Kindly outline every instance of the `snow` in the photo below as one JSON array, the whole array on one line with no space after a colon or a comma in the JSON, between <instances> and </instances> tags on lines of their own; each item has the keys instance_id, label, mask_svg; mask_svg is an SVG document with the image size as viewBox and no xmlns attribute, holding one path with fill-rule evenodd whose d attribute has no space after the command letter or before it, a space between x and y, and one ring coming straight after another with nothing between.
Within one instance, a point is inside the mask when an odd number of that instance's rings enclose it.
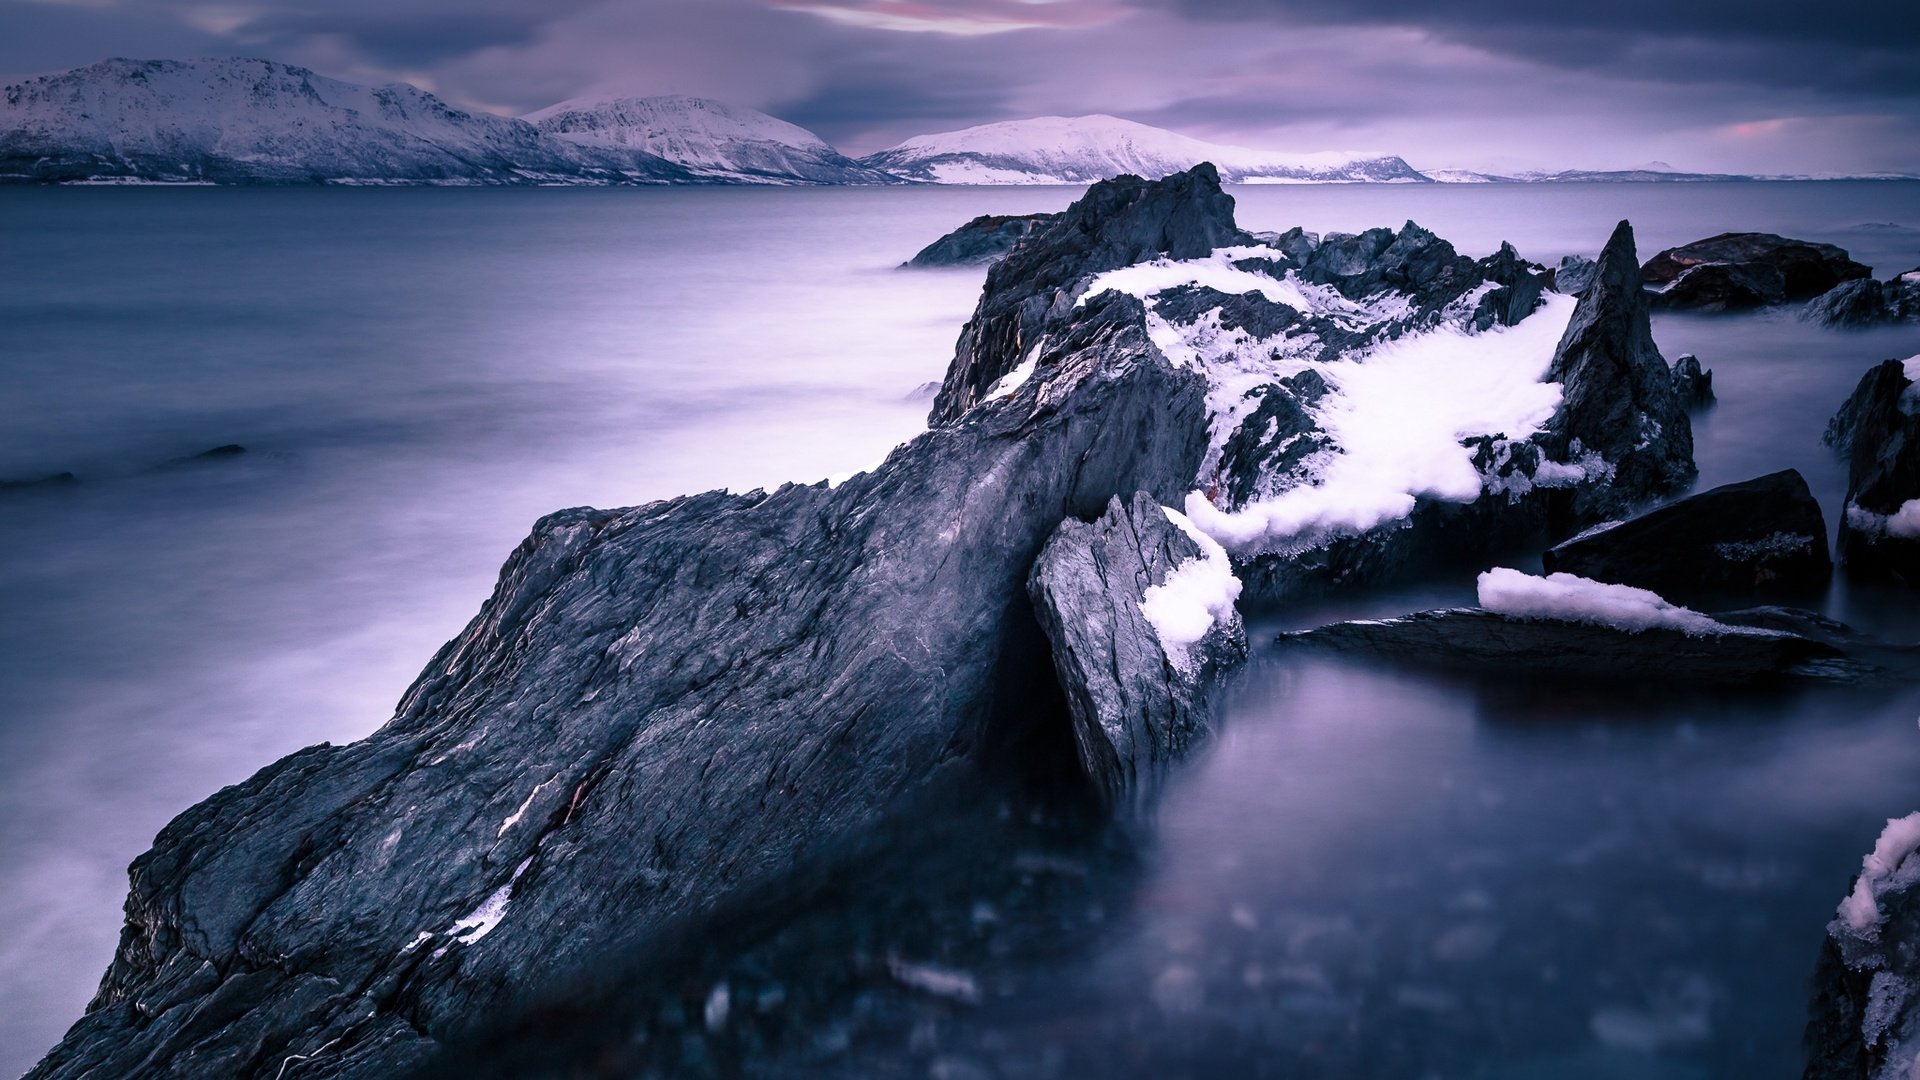
<instances>
[{"instance_id":1,"label":"snow","mask_svg":"<svg viewBox=\"0 0 1920 1080\"><path fill-rule=\"evenodd\" d=\"M1191 538L1201 548L1201 555L1176 565L1161 584L1146 588L1139 607L1152 626L1167 657L1178 671L1191 671L1193 664L1192 649L1216 624L1231 621L1242 586L1223 547L1177 511L1161 507L1169 521Z\"/></svg>"},{"instance_id":2,"label":"snow","mask_svg":"<svg viewBox=\"0 0 1920 1080\"><path fill-rule=\"evenodd\" d=\"M1038 357L1043 343L1036 343L1023 362L994 383L982 400L987 401L995 400L1011 395L1030 378L1036 369Z\"/></svg>"},{"instance_id":3,"label":"snow","mask_svg":"<svg viewBox=\"0 0 1920 1080\"><path fill-rule=\"evenodd\" d=\"M1604 583L1564 572L1537 577L1510 568L1494 568L1480 575L1477 581L1479 605L1488 611L1515 618L1578 623L1636 633L1657 628L1677 630L1693 636L1751 635L1772 637L1772 632L1726 625L1689 609L1673 605L1654 592L1629 586Z\"/></svg>"},{"instance_id":4,"label":"snow","mask_svg":"<svg viewBox=\"0 0 1920 1080\"><path fill-rule=\"evenodd\" d=\"M903 986L934 996L966 1004L978 1004L981 996L977 981L970 973L929 964L910 962L891 956L888 960L888 970L891 976Z\"/></svg>"},{"instance_id":5,"label":"snow","mask_svg":"<svg viewBox=\"0 0 1920 1080\"><path fill-rule=\"evenodd\" d=\"M496 838L504 836L506 832L521 820L540 791L552 784L555 780L549 779L534 788L514 813L504 820L497 831Z\"/></svg>"},{"instance_id":6,"label":"snow","mask_svg":"<svg viewBox=\"0 0 1920 1080\"><path fill-rule=\"evenodd\" d=\"M701 175L747 182L871 182L884 179L856 166L811 131L761 112L709 99L678 95L605 99L577 98L530 113L523 118L546 134L575 144L649 153L687 167Z\"/></svg>"},{"instance_id":7,"label":"snow","mask_svg":"<svg viewBox=\"0 0 1920 1080\"><path fill-rule=\"evenodd\" d=\"M1846 507L1846 522L1855 530L1875 538L1883 536L1911 540L1920 540L1920 499L1907 500L1891 514L1881 515L1851 503Z\"/></svg>"},{"instance_id":8,"label":"snow","mask_svg":"<svg viewBox=\"0 0 1920 1080\"><path fill-rule=\"evenodd\" d=\"M1210 160L1228 182L1274 179L1308 181L1425 179L1395 156L1376 152L1288 153L1215 144L1129 120L1098 114L1077 117L1045 116L919 136L863 160L865 164L941 183L1084 183L1126 173L1156 179Z\"/></svg>"},{"instance_id":9,"label":"snow","mask_svg":"<svg viewBox=\"0 0 1920 1080\"><path fill-rule=\"evenodd\" d=\"M1900 818L1889 819L1872 851L1863 858L1862 870L1852 890L1838 907L1839 921L1857 936L1876 935L1881 916L1877 900L1897 880L1913 876L1900 874L1903 864L1920 846L1920 811Z\"/></svg>"},{"instance_id":10,"label":"snow","mask_svg":"<svg viewBox=\"0 0 1920 1080\"><path fill-rule=\"evenodd\" d=\"M477 943L493 931L504 918L509 905L513 888L532 861L530 856L518 865L507 883L497 889L469 914L454 922L444 933L449 937L469 945Z\"/></svg>"},{"instance_id":11,"label":"snow","mask_svg":"<svg viewBox=\"0 0 1920 1080\"><path fill-rule=\"evenodd\" d=\"M1234 267L1233 262L1250 258L1280 256L1277 250L1263 246L1219 248L1205 257L1191 260L1155 259L1094 276L1080 302L1109 290L1121 291L1143 300L1168 289L1189 283L1208 287L1233 296L1255 291L1270 301L1305 311L1316 311L1344 301L1335 291L1318 286L1306 286L1290 274L1284 280ZM1346 308L1358 310L1348 302Z\"/></svg>"},{"instance_id":12,"label":"snow","mask_svg":"<svg viewBox=\"0 0 1920 1080\"><path fill-rule=\"evenodd\" d=\"M1315 419L1340 449L1319 465L1316 479L1230 511L1216 507L1199 491L1188 495L1186 512L1202 530L1235 551L1298 551L1407 519L1420 497L1467 503L1481 496L1484 480L1462 440L1482 436L1527 437L1549 421L1561 401L1560 385L1542 381L1574 307L1574 298L1555 295L1521 324L1477 333L1446 325L1378 346L1370 353L1319 363L1296 362L1260 373L1256 379L1234 378L1217 367L1211 404L1217 414L1239 400L1250 382L1271 381L1310 366L1318 370L1333 389L1311 408Z\"/></svg>"}]
</instances>

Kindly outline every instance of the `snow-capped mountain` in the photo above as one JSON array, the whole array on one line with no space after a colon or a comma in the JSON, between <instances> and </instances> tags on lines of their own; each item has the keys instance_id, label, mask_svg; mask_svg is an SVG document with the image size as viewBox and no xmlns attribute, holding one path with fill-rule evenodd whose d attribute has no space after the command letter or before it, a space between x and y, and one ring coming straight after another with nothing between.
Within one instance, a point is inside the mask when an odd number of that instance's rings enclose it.
<instances>
[{"instance_id":1,"label":"snow-capped mountain","mask_svg":"<svg viewBox=\"0 0 1920 1080\"><path fill-rule=\"evenodd\" d=\"M256 59L149 61L115 59L6 86L0 108L0 179L250 183L375 182L504 183L656 183L694 180L685 169L642 151L586 147L547 136L525 121L460 110L408 84L369 87L323 77L302 68Z\"/></svg>"},{"instance_id":2,"label":"snow-capped mountain","mask_svg":"<svg viewBox=\"0 0 1920 1080\"><path fill-rule=\"evenodd\" d=\"M608 100L574 99L528 114L524 118L546 134L584 146L644 151L686 167L697 175L732 182L842 184L898 183L898 178L853 162L808 130L758 111L698 97L665 96Z\"/></svg>"},{"instance_id":3,"label":"snow-capped mountain","mask_svg":"<svg viewBox=\"0 0 1920 1080\"><path fill-rule=\"evenodd\" d=\"M1428 179L1397 156L1338 152L1293 154L1212 144L1155 127L1106 115L1046 117L992 124L918 137L862 159L861 164L916 180L953 184L1082 184L1128 173L1154 179L1181 171L1205 160L1214 163L1225 182L1423 182Z\"/></svg>"}]
</instances>

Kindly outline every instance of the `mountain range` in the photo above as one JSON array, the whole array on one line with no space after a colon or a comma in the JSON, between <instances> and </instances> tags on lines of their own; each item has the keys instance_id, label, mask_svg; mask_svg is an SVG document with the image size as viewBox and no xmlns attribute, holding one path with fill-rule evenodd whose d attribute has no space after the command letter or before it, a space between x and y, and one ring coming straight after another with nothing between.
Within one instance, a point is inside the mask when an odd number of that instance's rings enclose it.
<instances>
[{"instance_id":1,"label":"mountain range","mask_svg":"<svg viewBox=\"0 0 1920 1080\"><path fill-rule=\"evenodd\" d=\"M1211 160L1225 181L1234 183L1677 181L1763 178L1677 172L1659 163L1636 170L1499 175L1455 170L1418 171L1397 155L1376 153L1285 153L1215 144L1114 116L1040 117L920 136L861 159L848 158L809 130L751 109L685 96L571 100L516 118L462 110L412 85L365 86L322 76L302 68L259 59L112 60L7 85L0 106L0 183L403 184L567 185L733 183L828 185L933 184L1084 184L1125 173L1157 178Z\"/></svg>"}]
</instances>

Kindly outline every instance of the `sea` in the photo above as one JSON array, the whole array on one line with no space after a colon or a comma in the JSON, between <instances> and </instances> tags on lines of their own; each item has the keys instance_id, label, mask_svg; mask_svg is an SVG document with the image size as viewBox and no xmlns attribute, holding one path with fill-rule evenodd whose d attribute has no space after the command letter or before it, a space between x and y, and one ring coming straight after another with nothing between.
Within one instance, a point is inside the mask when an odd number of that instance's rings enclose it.
<instances>
[{"instance_id":1,"label":"sea","mask_svg":"<svg viewBox=\"0 0 1920 1080\"><path fill-rule=\"evenodd\" d=\"M292 750L370 734L436 648L462 628L535 518L563 506L623 506L720 486L739 491L863 470L918 432L985 272L899 268L921 246L974 215L1062 209L1077 188L0 189L0 481L71 480L0 488L0 1075L28 1069L82 1012L116 945L129 863L177 812ZM760 943L757 961L717 958L711 980L606 1021L609 1041L646 1047L632 1073L921 1076L1798 1077L1812 966L1835 907L1887 819L1920 810L1920 692L1819 689L1697 695L1461 678L1275 649L1275 630L1472 601L1473 573L1254 615L1252 657L1210 739L1117 839L980 831L972 857L1008 870L958 881L939 859L876 867L855 899L809 901ZM1416 220L1477 258L1507 240L1536 262L1596 253L1618 220L1632 220L1642 254L1728 230L1768 231L1841 245L1883 277L1920 265L1920 182L1268 186L1233 189L1243 228L1353 231ZM1702 487L1797 467L1836 521L1845 475L1820 438L1828 418L1873 362L1920 353L1920 328L1830 331L1778 312L1656 316L1654 335L1668 359L1693 352L1713 371L1718 404L1695 420ZM1908 596L1836 585L1825 610L1892 638L1920 639L1920 605ZM900 913L958 904L964 940L886 937ZM718 989L731 1005L720 1029L699 1020ZM805 972L829 970L833 989L808 995Z\"/></svg>"}]
</instances>

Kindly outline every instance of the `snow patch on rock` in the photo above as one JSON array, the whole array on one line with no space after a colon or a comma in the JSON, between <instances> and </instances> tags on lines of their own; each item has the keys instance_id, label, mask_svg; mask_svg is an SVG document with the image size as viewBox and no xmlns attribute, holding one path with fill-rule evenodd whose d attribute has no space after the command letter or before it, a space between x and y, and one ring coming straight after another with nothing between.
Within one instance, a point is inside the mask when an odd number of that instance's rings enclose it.
<instances>
[{"instance_id":1,"label":"snow patch on rock","mask_svg":"<svg viewBox=\"0 0 1920 1080\"><path fill-rule=\"evenodd\" d=\"M1478 602L1484 610L1515 618L1580 623L1635 633L1657 628L1676 630L1693 636L1748 635L1772 636L1774 632L1726 625L1698 612L1672 604L1652 591L1622 585L1605 583L1567 573L1554 573L1541 578L1508 568L1495 568L1481 574L1477 580Z\"/></svg>"},{"instance_id":2,"label":"snow patch on rock","mask_svg":"<svg viewBox=\"0 0 1920 1080\"><path fill-rule=\"evenodd\" d=\"M1168 659L1179 671L1191 671L1194 665L1193 648L1216 626L1234 618L1234 605L1243 589L1224 548L1184 515L1163 506L1166 518L1198 544L1203 554L1175 566L1163 583L1146 588L1139 607L1157 636Z\"/></svg>"}]
</instances>

